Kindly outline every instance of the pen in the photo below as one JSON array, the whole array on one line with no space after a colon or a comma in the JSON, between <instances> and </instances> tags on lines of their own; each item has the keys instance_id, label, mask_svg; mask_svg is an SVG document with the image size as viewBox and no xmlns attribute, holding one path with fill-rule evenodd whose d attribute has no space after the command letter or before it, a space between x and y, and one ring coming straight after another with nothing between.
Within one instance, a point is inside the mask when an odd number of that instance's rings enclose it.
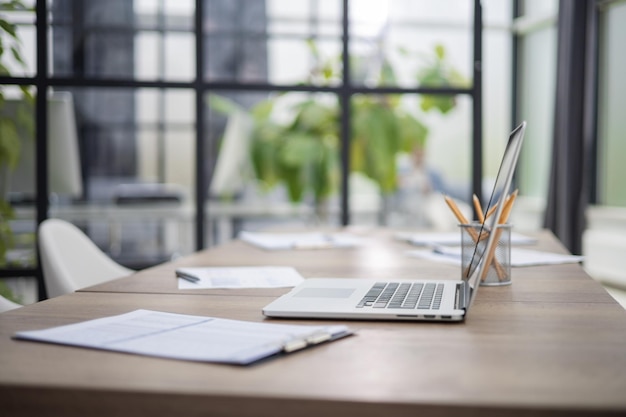
<instances>
[{"instance_id":1,"label":"pen","mask_svg":"<svg viewBox=\"0 0 626 417\"><path fill-rule=\"evenodd\" d=\"M176 273L176 275L177 277L185 280L192 283L198 283L200 280L200 278L177 270Z\"/></svg>"}]
</instances>

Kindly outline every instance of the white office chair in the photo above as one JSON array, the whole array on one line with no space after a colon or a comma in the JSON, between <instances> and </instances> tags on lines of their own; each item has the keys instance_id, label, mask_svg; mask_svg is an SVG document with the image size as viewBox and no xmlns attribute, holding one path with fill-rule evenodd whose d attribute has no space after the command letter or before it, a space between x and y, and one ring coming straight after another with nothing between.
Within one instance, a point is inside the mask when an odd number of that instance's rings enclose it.
<instances>
[{"instance_id":1,"label":"white office chair","mask_svg":"<svg viewBox=\"0 0 626 417\"><path fill-rule=\"evenodd\" d=\"M0 313L14 309L21 307L21 305L13 302L9 300L1 295L0 296Z\"/></svg>"},{"instance_id":2,"label":"white office chair","mask_svg":"<svg viewBox=\"0 0 626 417\"><path fill-rule=\"evenodd\" d=\"M48 297L54 297L73 292L79 289L131 274L133 270L123 267L111 259L94 244L81 230L71 223L58 219L48 219L40 223L38 241L44 279Z\"/></svg>"}]
</instances>

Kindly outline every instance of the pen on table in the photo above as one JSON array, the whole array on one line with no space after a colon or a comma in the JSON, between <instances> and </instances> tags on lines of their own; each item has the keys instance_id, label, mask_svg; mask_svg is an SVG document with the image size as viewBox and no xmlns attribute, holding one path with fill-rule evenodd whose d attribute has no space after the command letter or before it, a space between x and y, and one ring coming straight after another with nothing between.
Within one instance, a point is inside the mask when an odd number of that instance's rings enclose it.
<instances>
[{"instance_id":1,"label":"pen on table","mask_svg":"<svg viewBox=\"0 0 626 417\"><path fill-rule=\"evenodd\" d=\"M177 277L185 280L192 283L198 283L200 280L200 278L177 270L176 273L176 275Z\"/></svg>"}]
</instances>

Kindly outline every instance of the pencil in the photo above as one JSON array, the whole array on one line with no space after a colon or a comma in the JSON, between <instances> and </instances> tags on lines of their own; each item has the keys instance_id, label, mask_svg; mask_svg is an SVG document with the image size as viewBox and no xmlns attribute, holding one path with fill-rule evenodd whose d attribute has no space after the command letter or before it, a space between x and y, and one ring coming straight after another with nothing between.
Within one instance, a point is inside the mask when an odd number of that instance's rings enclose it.
<instances>
[{"instance_id":1,"label":"pencil","mask_svg":"<svg viewBox=\"0 0 626 417\"><path fill-rule=\"evenodd\" d=\"M474 209L475 208L478 218L479 222L484 225L485 220L480 201L475 193L473 196Z\"/></svg>"},{"instance_id":2,"label":"pencil","mask_svg":"<svg viewBox=\"0 0 626 417\"><path fill-rule=\"evenodd\" d=\"M454 214L457 219L461 224L468 225L467 231L470 236L476 244L488 236L488 232L484 231L479 235L477 231L470 225L467 219L460 210L456 204L453 199L448 196L444 196L444 199ZM501 266L497 260L493 263L499 276L503 270Z\"/></svg>"},{"instance_id":3,"label":"pencil","mask_svg":"<svg viewBox=\"0 0 626 417\"><path fill-rule=\"evenodd\" d=\"M496 210L498 206L498 204L496 204L490 208L489 209L486 214L485 217L485 219L489 218Z\"/></svg>"},{"instance_id":4,"label":"pencil","mask_svg":"<svg viewBox=\"0 0 626 417\"><path fill-rule=\"evenodd\" d=\"M448 196L443 196L446 202L452 211L459 222L461 224L469 225L470 224L467 218L465 217L456 204L453 199ZM473 228L469 227L468 232L474 241L477 242L481 239L477 232Z\"/></svg>"},{"instance_id":5,"label":"pencil","mask_svg":"<svg viewBox=\"0 0 626 417\"><path fill-rule=\"evenodd\" d=\"M460 210L454 201L448 196L444 196L445 201L452 211L457 219L461 224L469 224L468 220L467 219Z\"/></svg>"},{"instance_id":6,"label":"pencil","mask_svg":"<svg viewBox=\"0 0 626 417\"><path fill-rule=\"evenodd\" d=\"M518 194L519 189L516 189L507 199L504 207L500 217L499 224L503 224L507 222L511 212L515 200Z\"/></svg>"},{"instance_id":7,"label":"pencil","mask_svg":"<svg viewBox=\"0 0 626 417\"><path fill-rule=\"evenodd\" d=\"M498 224L505 224L508 220L510 214L515 200L518 193L517 189L508 196L504 203L504 206L499 219L498 220ZM490 250L485 261L488 266L494 261L495 250L498 242L502 233L502 229L498 228L495 233L496 233L495 238L494 236L495 241ZM506 277L506 273L502 269L501 265L497 261L493 263L495 264L496 270L499 279L502 280ZM489 268L487 267L483 271L482 280L486 280L487 273Z\"/></svg>"}]
</instances>

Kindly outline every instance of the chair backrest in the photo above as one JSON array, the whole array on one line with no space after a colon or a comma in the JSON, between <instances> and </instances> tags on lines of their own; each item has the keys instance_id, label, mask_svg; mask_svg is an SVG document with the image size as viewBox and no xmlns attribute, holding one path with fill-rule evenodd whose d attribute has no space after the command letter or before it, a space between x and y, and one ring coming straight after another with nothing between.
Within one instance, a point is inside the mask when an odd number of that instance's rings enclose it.
<instances>
[{"instance_id":1,"label":"chair backrest","mask_svg":"<svg viewBox=\"0 0 626 417\"><path fill-rule=\"evenodd\" d=\"M21 307L21 305L13 302L0 295L0 313L14 309Z\"/></svg>"},{"instance_id":2,"label":"chair backrest","mask_svg":"<svg viewBox=\"0 0 626 417\"><path fill-rule=\"evenodd\" d=\"M60 219L47 219L40 224L38 242L45 284L48 297L54 297L73 292L79 289L131 274L133 271L120 265L111 259L92 242L90 238L77 227L71 223Z\"/></svg>"}]
</instances>

